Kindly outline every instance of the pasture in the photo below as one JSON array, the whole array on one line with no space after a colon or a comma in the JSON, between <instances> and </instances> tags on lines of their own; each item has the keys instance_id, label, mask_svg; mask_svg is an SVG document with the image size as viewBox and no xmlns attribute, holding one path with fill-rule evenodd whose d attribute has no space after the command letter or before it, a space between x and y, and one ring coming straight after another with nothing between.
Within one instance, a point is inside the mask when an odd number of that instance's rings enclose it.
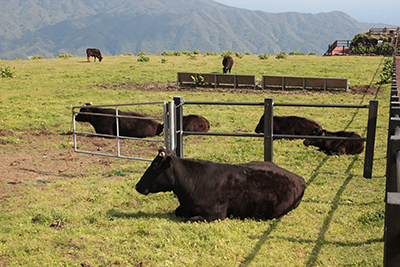
<instances>
[{"instance_id":1,"label":"pasture","mask_svg":"<svg viewBox=\"0 0 400 267\"><path fill-rule=\"evenodd\" d=\"M176 87L176 72L181 71L213 73L222 71L222 56L167 56L149 55L150 62L138 62L136 56L104 57L101 63L86 62L86 58L53 59L22 61L0 61L0 69L9 66L15 69L15 78L0 78L0 213L0 266L260 266L380 266L383 262L383 229L387 131L390 85L364 92L280 91L222 88L212 88ZM379 99L379 106L372 180L363 178L364 153L354 156L328 156L302 144L302 140L274 140L274 163L305 178L306 190L300 206L281 218L269 221L227 219L210 223L187 223L172 214L179 203L171 192L141 196L134 187L150 163L146 162L87 155L71 151L71 108L91 101L94 105L172 100L173 96L182 96L184 100L203 101L263 102L265 97L273 97L275 102L290 103L366 104L372 99ZM255 74L260 81L262 75L276 75L348 78L351 86L377 85L382 67L383 57L346 57L290 56L280 61L273 56L264 61L253 55L235 59L231 74ZM241 163L263 159L263 138L189 136L184 138L184 156L220 162ZM231 106L191 106L184 106L184 114L197 114L206 117L211 123L211 132L230 132L253 133L264 107ZM295 115L313 119L330 131L355 131L365 138L368 113L366 109L310 108L276 107L274 115ZM123 144L123 149L129 153L150 158L155 158L159 144L135 141ZM103 151L115 151L115 142L109 139L82 137L78 138L79 147ZM155 116L161 115L161 109L155 106L141 106L139 110ZM84 131L94 131L89 124L76 123Z\"/></svg>"}]
</instances>

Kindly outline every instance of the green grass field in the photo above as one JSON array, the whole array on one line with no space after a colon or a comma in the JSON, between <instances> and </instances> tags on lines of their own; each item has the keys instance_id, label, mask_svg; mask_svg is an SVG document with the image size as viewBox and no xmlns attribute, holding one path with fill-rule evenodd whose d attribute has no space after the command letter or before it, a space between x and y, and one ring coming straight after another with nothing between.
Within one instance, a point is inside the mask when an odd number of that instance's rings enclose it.
<instances>
[{"instance_id":1,"label":"green grass field","mask_svg":"<svg viewBox=\"0 0 400 267\"><path fill-rule=\"evenodd\" d=\"M44 181L14 177L19 183L10 183L10 177L5 170L0 176L0 266L282 266L379 266L383 264L383 237L386 149L390 86L384 85L382 94L353 94L349 92L324 92L312 91L304 93L272 91L237 93L221 90L217 92L203 92L196 90L157 91L132 89L134 85L174 82L178 71L203 72L222 72L221 56L174 57L150 55L150 62L138 62L137 57L127 56L105 57L101 63L86 63L86 58L54 59L22 61L0 61L0 69L9 66L15 69L15 78L0 78L0 159L10 158L22 153L33 157L39 155L32 169L45 165L46 157L31 146L43 131L47 137L41 144L43 151L63 155L68 153L68 137L59 137L71 130L71 108L89 102L100 104L135 103L172 100L173 96L182 96L184 100L197 101L263 102L265 97L273 97L276 103L368 104L371 99L379 100L379 106L372 180L363 178L364 153L356 156L329 156L304 146L301 141L274 140L274 163L305 178L307 186L302 202L297 209L276 220L262 221L229 219L210 223L187 223L171 214L179 204L172 192L142 196L133 188L148 166L148 162L113 159L108 169L93 163L83 174L78 169L79 161L70 161L70 168L62 175L43 172ZM238 74L272 75L348 78L351 86L377 84L382 67L383 57L357 57L289 56L281 61L270 55L269 60L261 60L255 55L236 59L231 73ZM190 136L184 138L184 156L221 162L240 163L263 159L263 138L207 137ZM184 107L184 112L202 115L210 120L212 132L236 132L253 133L264 107L230 106L201 106L189 105ZM368 112L364 109L275 107L274 115L297 115L314 119L329 131L348 130L357 132L365 138ZM135 150L143 150L149 158L154 158L157 152L157 145L135 144ZM160 115L162 110L145 106L140 110L153 115ZM78 154L83 158L97 160L105 157ZM91 130L90 126L78 124L82 129Z\"/></svg>"}]
</instances>

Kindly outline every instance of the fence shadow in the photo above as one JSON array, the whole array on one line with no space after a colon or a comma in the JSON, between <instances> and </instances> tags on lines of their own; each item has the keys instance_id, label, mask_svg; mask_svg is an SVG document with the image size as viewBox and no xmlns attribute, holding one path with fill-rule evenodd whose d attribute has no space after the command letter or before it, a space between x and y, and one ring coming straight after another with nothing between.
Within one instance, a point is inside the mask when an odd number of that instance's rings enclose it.
<instances>
[{"instance_id":1,"label":"fence shadow","mask_svg":"<svg viewBox=\"0 0 400 267\"><path fill-rule=\"evenodd\" d=\"M244 261L239 265L241 267L248 266L257 255L263 245L267 240L272 231L277 227L281 220L281 218L277 218L272 224L269 229L264 232L257 243L254 247L252 251L246 256ZM319 169L321 169L321 168L330 157L331 156L326 156L320 163L316 168L314 171L315 174L306 182L306 187L314 181L318 174L317 174Z\"/></svg>"},{"instance_id":2,"label":"fence shadow","mask_svg":"<svg viewBox=\"0 0 400 267\"><path fill-rule=\"evenodd\" d=\"M306 263L306 266L315 266L317 262L319 255L324 244L326 243L325 236L329 228L334 215L339 206L341 196L345 190L347 186L354 177L356 175L349 174L355 163L359 157L357 154L353 159L353 160L349 165L344 174L348 174L347 178L337 192L332 202L331 208L328 213L323 223L314 247L308 260Z\"/></svg>"}]
</instances>

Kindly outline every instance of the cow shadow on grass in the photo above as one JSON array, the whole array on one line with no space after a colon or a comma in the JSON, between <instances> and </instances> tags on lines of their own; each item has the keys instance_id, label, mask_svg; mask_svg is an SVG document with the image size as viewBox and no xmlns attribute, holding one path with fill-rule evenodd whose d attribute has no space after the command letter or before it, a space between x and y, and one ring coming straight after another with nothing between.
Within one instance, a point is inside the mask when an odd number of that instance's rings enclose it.
<instances>
[{"instance_id":1,"label":"cow shadow on grass","mask_svg":"<svg viewBox=\"0 0 400 267\"><path fill-rule=\"evenodd\" d=\"M177 222L182 222L185 220L182 218L176 217L174 211L172 211L164 213L149 213L140 211L136 212L123 212L115 209L111 209L107 211L106 215L110 218L115 218L132 219L147 218L162 219L166 219Z\"/></svg>"},{"instance_id":2,"label":"cow shadow on grass","mask_svg":"<svg viewBox=\"0 0 400 267\"><path fill-rule=\"evenodd\" d=\"M294 238L288 239L287 240L294 243L311 243L315 244L305 265L306 266L315 266L318 261L318 258L324 245L331 243L325 239L326 234L329 229L333 217L339 206L344 204L340 202L342 194L343 194L347 186L355 176L350 173L359 157L357 154L344 172L347 176L345 180L336 193L331 202L331 207L324 220L317 238L313 240L298 240ZM265 231L261 236L251 252L246 256L244 261L239 266L248 266L253 260L255 258L266 241L270 239L270 235L280 222L282 218L279 218L272 223L268 230ZM332 158L331 156L326 156L319 164L312 173L314 173L306 183L306 187L315 182L321 168L328 160ZM360 246L360 244L382 242L382 239L373 239L366 242L339 242L335 245L346 247Z\"/></svg>"}]
</instances>

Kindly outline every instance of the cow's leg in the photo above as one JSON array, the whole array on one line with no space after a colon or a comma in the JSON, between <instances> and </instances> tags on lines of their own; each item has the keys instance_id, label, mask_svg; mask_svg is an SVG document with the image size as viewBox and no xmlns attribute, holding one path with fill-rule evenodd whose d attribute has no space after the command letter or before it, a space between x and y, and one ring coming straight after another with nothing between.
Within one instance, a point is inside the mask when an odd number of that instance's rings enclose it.
<instances>
[{"instance_id":1,"label":"cow's leg","mask_svg":"<svg viewBox=\"0 0 400 267\"><path fill-rule=\"evenodd\" d=\"M96 56L94 56L94 62L96 62Z\"/></svg>"},{"instance_id":2,"label":"cow's leg","mask_svg":"<svg viewBox=\"0 0 400 267\"><path fill-rule=\"evenodd\" d=\"M90 62L90 56L87 56L87 62Z\"/></svg>"}]
</instances>

